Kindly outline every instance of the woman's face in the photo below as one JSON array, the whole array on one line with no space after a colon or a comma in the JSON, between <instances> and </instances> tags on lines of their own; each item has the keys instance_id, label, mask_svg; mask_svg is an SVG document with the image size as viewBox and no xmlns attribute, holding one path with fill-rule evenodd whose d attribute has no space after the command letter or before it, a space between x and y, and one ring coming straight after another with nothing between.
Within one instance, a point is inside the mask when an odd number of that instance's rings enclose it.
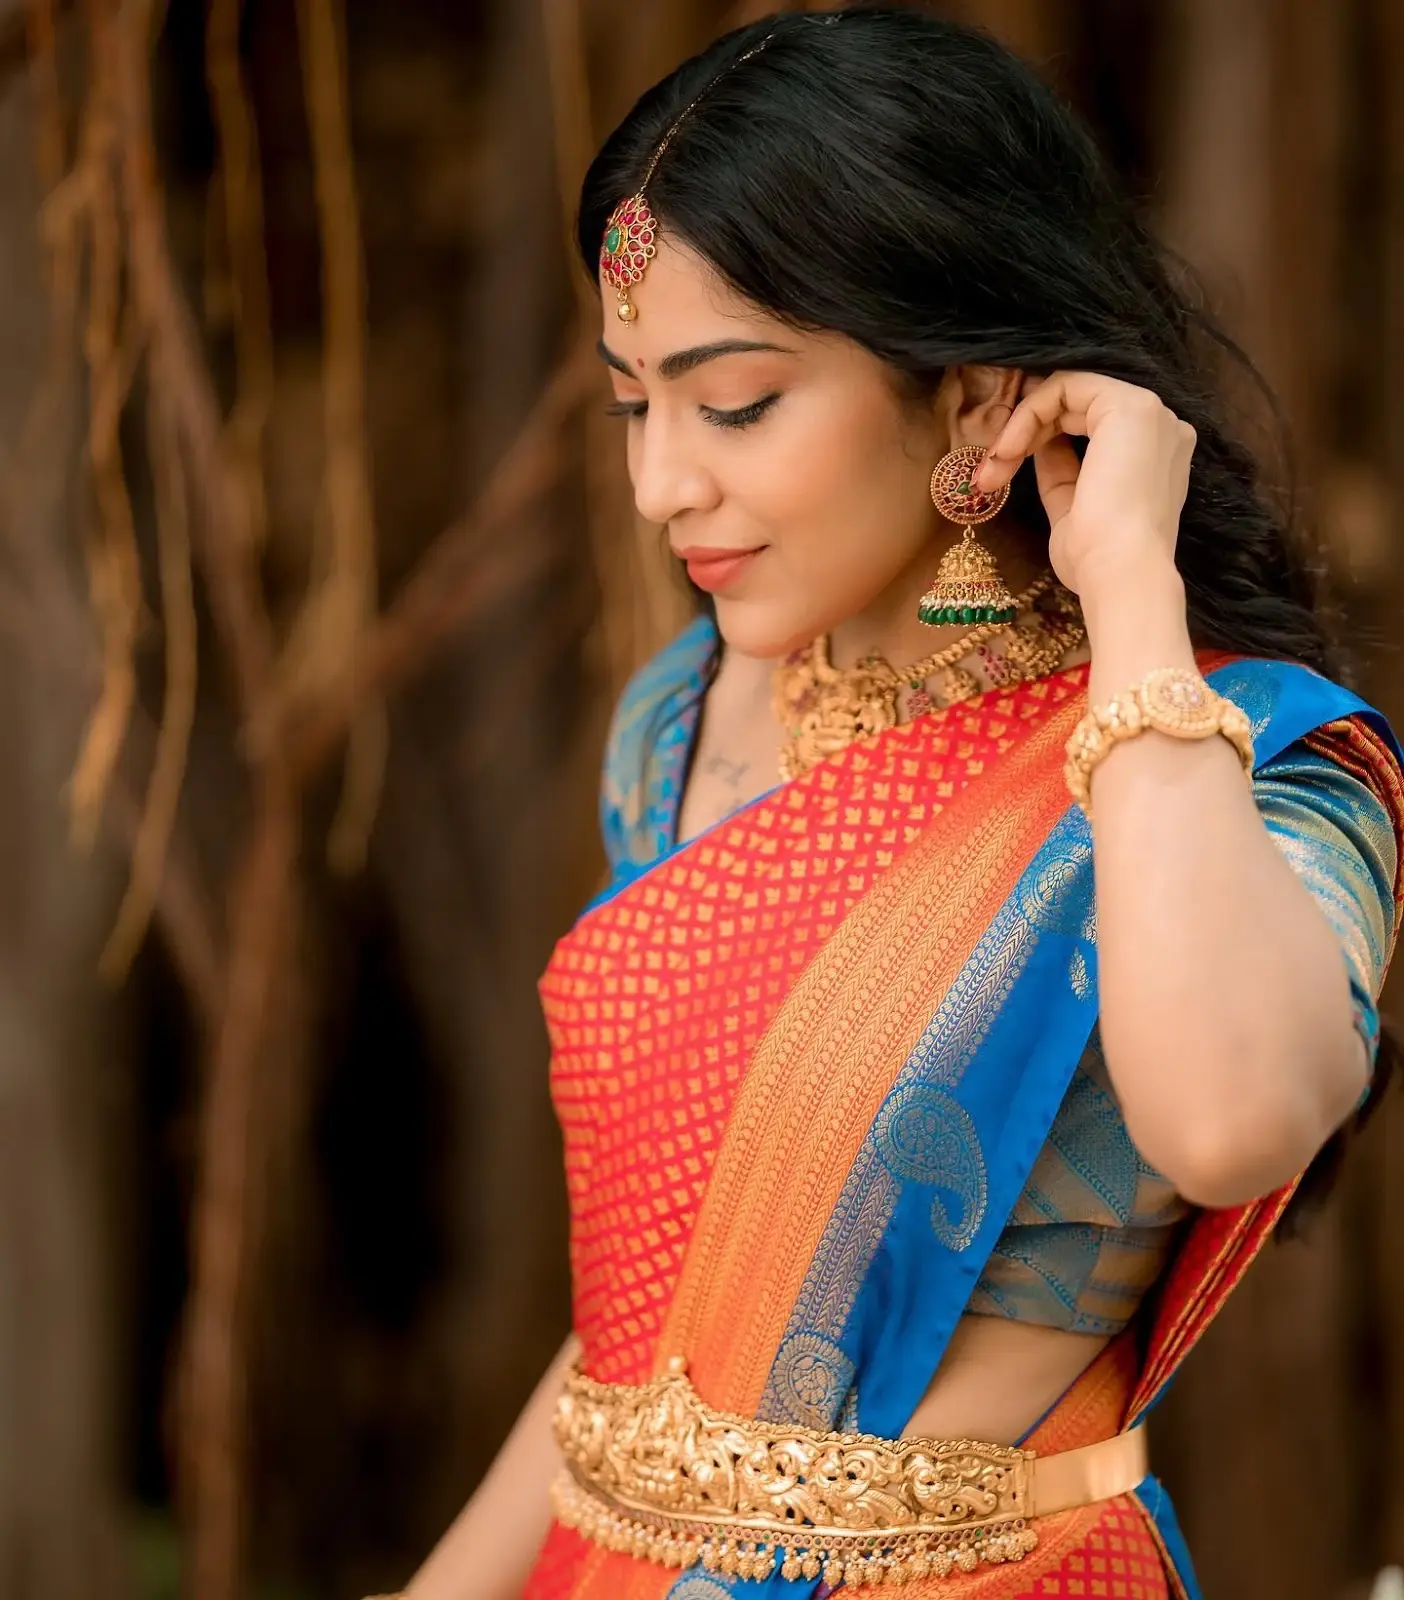
<instances>
[{"instance_id":1,"label":"woman's face","mask_svg":"<svg viewBox=\"0 0 1404 1600\"><path fill-rule=\"evenodd\" d=\"M932 576L939 523L928 496L929 474L951 439L941 393L929 405L900 400L885 364L843 335L796 333L736 294L691 249L663 238L642 282L630 294L639 315L631 324L618 320L614 291L602 283L603 354L608 361L618 409L626 418L628 468L639 513L661 525L695 581L714 594L719 628L727 643L747 656L776 657L901 593L904 603Z\"/></svg>"}]
</instances>

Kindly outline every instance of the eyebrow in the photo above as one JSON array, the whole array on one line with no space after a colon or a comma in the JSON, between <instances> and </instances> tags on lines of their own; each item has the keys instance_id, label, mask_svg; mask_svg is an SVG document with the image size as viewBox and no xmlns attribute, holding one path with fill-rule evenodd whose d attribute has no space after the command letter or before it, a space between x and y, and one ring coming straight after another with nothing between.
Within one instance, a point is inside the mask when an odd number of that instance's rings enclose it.
<instances>
[{"instance_id":1,"label":"eyebrow","mask_svg":"<svg viewBox=\"0 0 1404 1600\"><path fill-rule=\"evenodd\" d=\"M728 339L673 352L661 358L657 365L658 375L665 380L677 378L714 359L736 353L759 352L796 353L792 349L769 342L734 339ZM606 364L625 375L637 379L637 374L624 359L611 351L602 338L597 343L597 351Z\"/></svg>"}]
</instances>

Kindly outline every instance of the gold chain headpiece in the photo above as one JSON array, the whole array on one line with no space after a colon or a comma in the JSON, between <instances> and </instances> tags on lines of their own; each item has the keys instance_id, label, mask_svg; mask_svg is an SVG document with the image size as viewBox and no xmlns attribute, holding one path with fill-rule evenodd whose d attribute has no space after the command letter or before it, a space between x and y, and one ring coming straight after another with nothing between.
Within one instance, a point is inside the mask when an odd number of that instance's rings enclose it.
<instances>
[{"instance_id":1,"label":"gold chain headpiece","mask_svg":"<svg viewBox=\"0 0 1404 1600\"><path fill-rule=\"evenodd\" d=\"M616 314L625 323L634 322L638 311L628 298L633 285L641 280L655 255L659 225L644 196L665 151L688 116L713 89L746 61L763 51L777 34L774 29L715 75L671 122L651 156L637 191L617 204L607 220L600 251L600 269L607 283L615 290L617 299ZM837 21L842 13L832 13L821 20L826 24Z\"/></svg>"},{"instance_id":2,"label":"gold chain headpiece","mask_svg":"<svg viewBox=\"0 0 1404 1600\"><path fill-rule=\"evenodd\" d=\"M608 218L600 252L600 268L605 279L617 293L616 315L626 323L636 320L637 311L628 297L632 286L642 279L649 263L655 256L658 224L646 201L645 192L663 155L683 122L716 85L748 59L762 51L774 36L771 32L712 78L699 94L683 109L668 127L650 158L638 190L618 204Z\"/></svg>"}]
</instances>

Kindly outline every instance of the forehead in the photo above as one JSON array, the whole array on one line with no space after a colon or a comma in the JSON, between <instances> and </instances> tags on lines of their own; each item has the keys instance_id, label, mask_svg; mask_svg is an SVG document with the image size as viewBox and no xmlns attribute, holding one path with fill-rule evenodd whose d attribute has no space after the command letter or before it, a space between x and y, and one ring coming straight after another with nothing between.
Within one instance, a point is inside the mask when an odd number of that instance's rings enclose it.
<instances>
[{"instance_id":1,"label":"forehead","mask_svg":"<svg viewBox=\"0 0 1404 1600\"><path fill-rule=\"evenodd\" d=\"M705 259L685 244L671 241L660 233L655 257L649 262L642 280L630 286L629 299L638 314L631 323L617 317L618 295L600 271L602 336L609 347L633 364L650 365L670 351L726 337L774 338L783 324L728 285Z\"/></svg>"}]
</instances>

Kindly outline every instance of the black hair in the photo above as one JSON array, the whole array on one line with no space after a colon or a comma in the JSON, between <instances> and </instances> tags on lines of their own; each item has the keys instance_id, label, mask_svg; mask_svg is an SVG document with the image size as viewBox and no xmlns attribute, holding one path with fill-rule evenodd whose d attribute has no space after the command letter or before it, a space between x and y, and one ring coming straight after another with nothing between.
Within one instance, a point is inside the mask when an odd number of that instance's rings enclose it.
<instances>
[{"instance_id":1,"label":"black hair","mask_svg":"<svg viewBox=\"0 0 1404 1600\"><path fill-rule=\"evenodd\" d=\"M1228 431L1225 396L1233 374L1270 405L1275 436L1283 434L1268 391L1247 357L1207 310L1192 274L1158 243L1081 123L1027 65L984 32L906 7L863 5L837 12L776 15L728 33L647 91L606 141L584 178L577 231L579 254L593 277L609 213L639 187L664 136L672 133L647 185L647 199L664 232L695 249L742 296L793 327L843 333L884 361L905 387L930 394L951 364L986 364L1043 374L1059 369L1095 370L1149 389L1198 433L1176 550L1195 645L1302 663L1339 679L1348 671L1323 622L1315 571L1296 534L1290 495L1268 485L1254 453ZM1047 522L1027 463L1017 476L1009 510L1023 526L1046 533ZM1322 1151L1301 1199L1313 1198L1339 1163L1342 1134ZM1367 1111L1379 1097L1393 1054L1385 1049Z\"/></svg>"}]
</instances>

